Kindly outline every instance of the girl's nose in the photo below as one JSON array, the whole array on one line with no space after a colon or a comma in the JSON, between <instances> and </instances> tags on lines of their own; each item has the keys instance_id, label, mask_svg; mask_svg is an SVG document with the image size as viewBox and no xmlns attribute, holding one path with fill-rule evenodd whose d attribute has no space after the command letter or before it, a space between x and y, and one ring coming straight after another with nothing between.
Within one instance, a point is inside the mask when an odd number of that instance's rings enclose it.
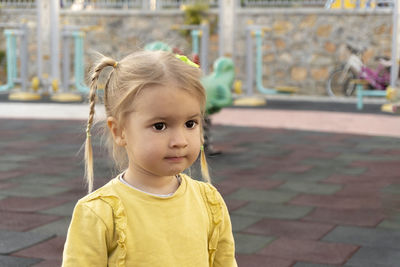
<instances>
[{"instance_id":1,"label":"girl's nose","mask_svg":"<svg viewBox=\"0 0 400 267\"><path fill-rule=\"evenodd\" d=\"M185 147L188 145L188 141L186 136L184 132L184 130L177 130L173 132L171 137L170 140L170 146L173 147Z\"/></svg>"}]
</instances>

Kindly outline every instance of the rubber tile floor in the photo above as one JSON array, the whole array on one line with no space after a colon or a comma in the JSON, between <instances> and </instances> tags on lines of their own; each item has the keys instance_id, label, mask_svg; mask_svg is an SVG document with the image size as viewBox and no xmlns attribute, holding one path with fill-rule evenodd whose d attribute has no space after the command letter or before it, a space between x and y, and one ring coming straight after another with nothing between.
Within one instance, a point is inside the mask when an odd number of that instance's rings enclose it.
<instances>
[{"instance_id":1,"label":"rubber tile floor","mask_svg":"<svg viewBox=\"0 0 400 267\"><path fill-rule=\"evenodd\" d=\"M224 153L208 159L214 183L223 195L230 211L236 245L238 266L304 267L331 266L364 267L400 266L400 138L366 135L272 128L229 126L217 125L213 127L214 146ZM84 140L85 122L80 120L44 120L0 119L0 266L59 266L69 222L76 201L85 195L81 146ZM116 174L98 137L94 137L94 146L96 187L101 186ZM197 164L191 172L195 176L199 174Z\"/></svg>"}]
</instances>

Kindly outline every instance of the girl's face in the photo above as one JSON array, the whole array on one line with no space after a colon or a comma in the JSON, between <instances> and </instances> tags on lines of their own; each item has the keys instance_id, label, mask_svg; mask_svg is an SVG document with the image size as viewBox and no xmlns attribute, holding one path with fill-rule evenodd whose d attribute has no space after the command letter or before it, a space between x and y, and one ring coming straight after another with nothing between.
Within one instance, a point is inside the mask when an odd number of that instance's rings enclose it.
<instances>
[{"instance_id":1,"label":"girl's face","mask_svg":"<svg viewBox=\"0 0 400 267\"><path fill-rule=\"evenodd\" d=\"M158 86L143 89L133 102L134 111L127 116L124 127L123 135L129 159L129 168L136 172L138 171L144 174L154 176L168 176L178 174L193 164L199 154L201 143L201 123L202 119L200 103L195 96L182 89L180 89L172 85Z\"/></svg>"}]
</instances>

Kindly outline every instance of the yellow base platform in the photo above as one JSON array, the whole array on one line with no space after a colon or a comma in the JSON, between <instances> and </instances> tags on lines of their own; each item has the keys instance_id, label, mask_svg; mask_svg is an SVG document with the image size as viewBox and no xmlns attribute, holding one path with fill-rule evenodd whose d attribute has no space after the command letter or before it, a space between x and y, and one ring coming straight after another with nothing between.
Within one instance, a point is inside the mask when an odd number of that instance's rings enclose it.
<instances>
[{"instance_id":1,"label":"yellow base platform","mask_svg":"<svg viewBox=\"0 0 400 267\"><path fill-rule=\"evenodd\" d=\"M82 96L78 94L68 93L59 93L52 95L50 99L53 101L60 102L78 102L82 101Z\"/></svg>"},{"instance_id":2,"label":"yellow base platform","mask_svg":"<svg viewBox=\"0 0 400 267\"><path fill-rule=\"evenodd\" d=\"M262 97L244 97L234 100L233 105L236 106L262 106L266 105L266 100Z\"/></svg>"},{"instance_id":3,"label":"yellow base platform","mask_svg":"<svg viewBox=\"0 0 400 267\"><path fill-rule=\"evenodd\" d=\"M393 113L400 114L400 102L396 103L388 103L384 104L381 106L381 110L382 112Z\"/></svg>"},{"instance_id":4,"label":"yellow base platform","mask_svg":"<svg viewBox=\"0 0 400 267\"><path fill-rule=\"evenodd\" d=\"M34 101L39 100L41 99L41 95L37 93L27 92L14 92L9 94L9 100L24 101Z\"/></svg>"}]
</instances>

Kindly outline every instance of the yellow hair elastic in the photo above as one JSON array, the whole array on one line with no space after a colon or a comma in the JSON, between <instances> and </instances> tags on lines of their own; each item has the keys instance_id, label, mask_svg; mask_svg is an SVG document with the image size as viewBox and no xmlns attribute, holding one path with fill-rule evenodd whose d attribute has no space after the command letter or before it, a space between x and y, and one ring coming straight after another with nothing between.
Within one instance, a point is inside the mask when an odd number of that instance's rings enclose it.
<instances>
[{"instance_id":1,"label":"yellow hair elastic","mask_svg":"<svg viewBox=\"0 0 400 267\"><path fill-rule=\"evenodd\" d=\"M113 66L113 68L116 68L118 64L118 62L116 61Z\"/></svg>"},{"instance_id":2,"label":"yellow hair elastic","mask_svg":"<svg viewBox=\"0 0 400 267\"><path fill-rule=\"evenodd\" d=\"M87 137L91 137L89 125L88 124L86 131L86 133Z\"/></svg>"},{"instance_id":3,"label":"yellow hair elastic","mask_svg":"<svg viewBox=\"0 0 400 267\"><path fill-rule=\"evenodd\" d=\"M204 151L204 145L201 145L201 146L200 150L203 151Z\"/></svg>"},{"instance_id":4,"label":"yellow hair elastic","mask_svg":"<svg viewBox=\"0 0 400 267\"><path fill-rule=\"evenodd\" d=\"M189 65L194 67L199 68L199 65L195 63L189 59L185 56L183 55L179 55L177 54L175 55L176 57L177 58Z\"/></svg>"}]
</instances>

